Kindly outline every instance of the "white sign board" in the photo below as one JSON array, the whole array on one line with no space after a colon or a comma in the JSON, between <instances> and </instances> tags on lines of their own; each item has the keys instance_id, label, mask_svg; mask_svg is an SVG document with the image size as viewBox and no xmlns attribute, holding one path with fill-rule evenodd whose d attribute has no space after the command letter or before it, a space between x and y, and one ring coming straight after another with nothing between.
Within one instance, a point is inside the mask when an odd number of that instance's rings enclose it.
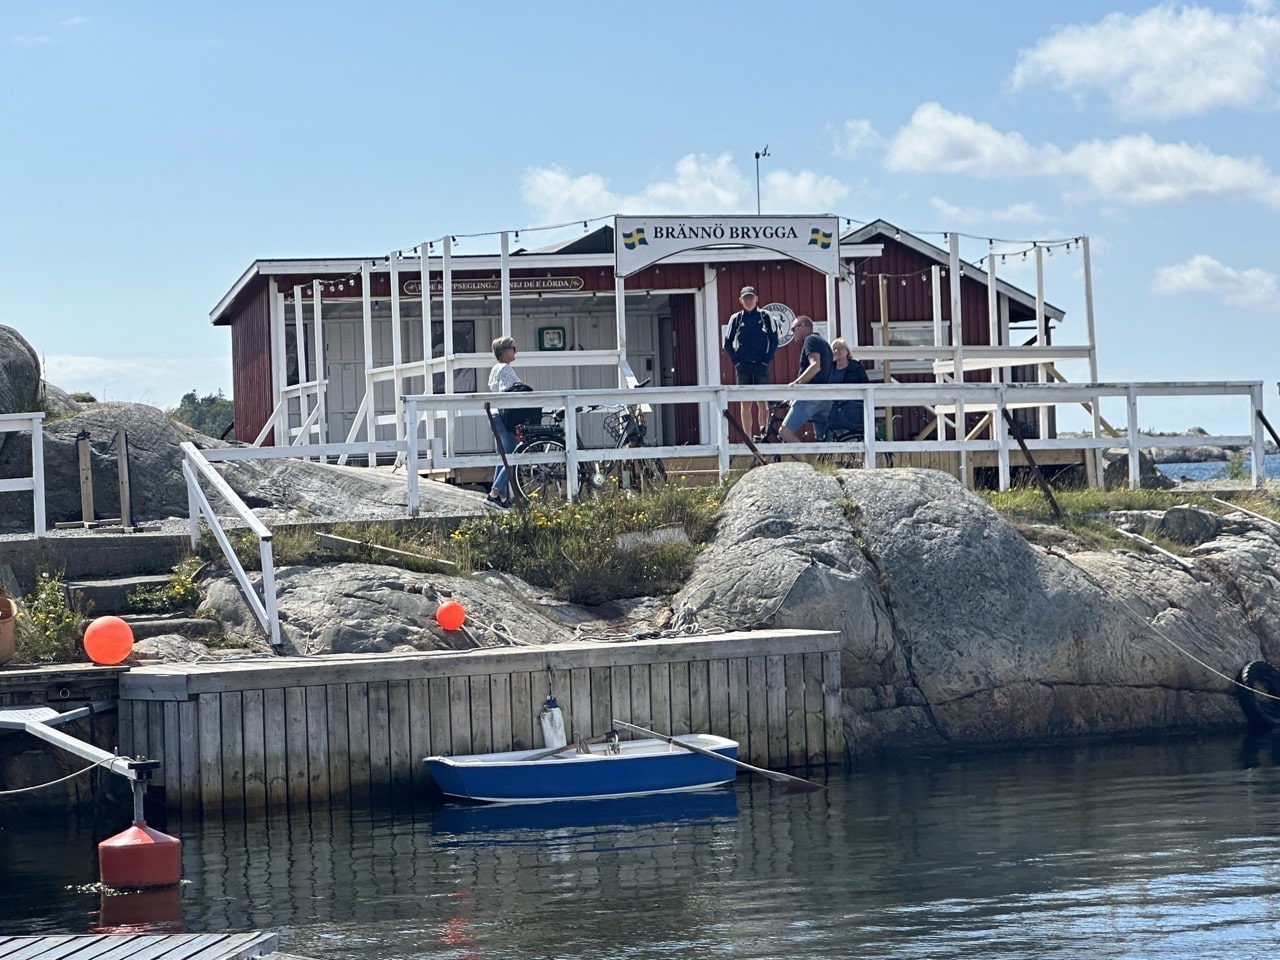
<instances>
[{"instance_id":1,"label":"white sign board","mask_svg":"<svg viewBox=\"0 0 1280 960\"><path fill-rule=\"evenodd\" d=\"M682 251L727 246L747 246L771 250L805 264L828 275L837 275L839 267L838 216L615 217L615 274L620 277L626 277Z\"/></svg>"}]
</instances>

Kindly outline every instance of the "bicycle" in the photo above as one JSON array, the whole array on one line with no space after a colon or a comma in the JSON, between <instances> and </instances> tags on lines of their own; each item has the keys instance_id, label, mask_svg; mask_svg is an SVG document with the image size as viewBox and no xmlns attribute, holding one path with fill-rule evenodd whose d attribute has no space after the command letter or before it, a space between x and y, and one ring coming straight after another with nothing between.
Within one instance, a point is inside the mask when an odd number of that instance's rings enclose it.
<instances>
[{"instance_id":1,"label":"bicycle","mask_svg":"<svg viewBox=\"0 0 1280 960\"><path fill-rule=\"evenodd\" d=\"M580 461L578 468L578 496L600 492L615 475L619 486L640 490L659 488L667 482L667 469L660 458ZM566 469L564 462L546 463L517 463L514 469L515 484L524 498L552 502L563 500L568 496ZM646 447L647 422L641 403L614 405L593 405L577 408L577 412L607 411L603 426L615 445L611 449ZM544 415L544 422L517 427L516 433L517 445L512 454L564 453L566 449L564 420L567 411L560 409Z\"/></svg>"},{"instance_id":2,"label":"bicycle","mask_svg":"<svg viewBox=\"0 0 1280 960\"><path fill-rule=\"evenodd\" d=\"M790 407L790 401L772 401L768 403L769 419L765 432L753 438L756 443L783 443L779 430ZM862 430L840 426L832 427L825 421L814 421L813 426L816 440L820 442L861 442L865 438ZM863 454L850 452L819 453L816 458L817 463L830 465L839 468L861 467L864 461ZM886 454L887 466L893 466L892 454ZM772 454L775 463L781 460L782 454ZM884 439L878 428L877 439Z\"/></svg>"}]
</instances>

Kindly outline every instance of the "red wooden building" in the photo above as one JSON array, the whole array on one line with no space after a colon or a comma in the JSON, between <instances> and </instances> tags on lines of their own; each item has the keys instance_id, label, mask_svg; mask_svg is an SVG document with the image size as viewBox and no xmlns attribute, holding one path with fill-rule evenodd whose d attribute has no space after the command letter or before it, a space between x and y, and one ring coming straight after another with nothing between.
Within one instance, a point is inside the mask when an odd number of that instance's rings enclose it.
<instances>
[{"instance_id":1,"label":"red wooden building","mask_svg":"<svg viewBox=\"0 0 1280 960\"><path fill-rule=\"evenodd\" d=\"M738 309L738 289L752 284L785 330L790 315L809 314L829 339L844 335L876 381L888 374L897 381L936 379L939 349L952 346L952 303L958 291L965 345L1018 344L1044 337L1064 312L1000 280L989 293L987 270L961 263L958 288L952 289L955 255L879 220L838 238L838 271L831 275L766 249L736 244L689 250L619 280L615 274L615 228L610 224L550 249L510 249L512 237L502 234L502 254L456 255L450 238L376 258L255 261L210 313L213 324L231 327L236 434L242 441L289 442L282 432L302 431L329 442L397 437L396 399L399 394L484 391L492 338L508 333L517 339L521 374L535 389L585 389L626 385L629 376L663 386L734 382L720 347L727 318ZM695 406L666 408L653 438L664 445L699 441L710 427ZM775 383L794 378L799 347L783 344L771 370ZM458 449L490 450L491 440L479 426L458 439ZM913 436L931 419L927 410L907 412L897 434ZM966 380L1000 377L999 366L967 371ZM1008 379L1035 379L1027 368L1006 368ZM919 348L924 358L904 359L904 348ZM429 274L425 302L422 263ZM452 297L443 296L447 275Z\"/></svg>"}]
</instances>

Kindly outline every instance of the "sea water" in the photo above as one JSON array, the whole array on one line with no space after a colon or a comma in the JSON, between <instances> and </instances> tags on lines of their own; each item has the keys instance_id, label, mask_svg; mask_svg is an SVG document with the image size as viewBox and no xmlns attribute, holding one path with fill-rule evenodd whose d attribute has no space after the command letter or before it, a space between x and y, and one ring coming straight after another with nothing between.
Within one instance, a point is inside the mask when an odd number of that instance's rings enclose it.
<instances>
[{"instance_id":1,"label":"sea water","mask_svg":"<svg viewBox=\"0 0 1280 960\"><path fill-rule=\"evenodd\" d=\"M1134 957L1191 958L1275 956L1280 942L1280 740L1240 733L918 758L819 775L825 789L802 793L747 774L720 791L622 801L489 807L419 803L401 810L296 812L255 822L212 819L167 825L184 840L181 927L190 932L260 929L280 932L285 951L314 958L628 958L955 958ZM5 822L0 829L0 927L4 933L83 933L98 923L99 894L76 888L95 879L93 844L111 831L63 820Z\"/></svg>"},{"instance_id":2,"label":"sea water","mask_svg":"<svg viewBox=\"0 0 1280 960\"><path fill-rule=\"evenodd\" d=\"M1227 461L1215 460L1213 461L1165 463L1156 464L1159 471L1174 480L1184 480L1201 481L1227 479ZM1264 457L1263 471L1265 478L1280 479L1280 454L1269 454ZM1246 481L1250 475L1250 461L1246 459L1244 467Z\"/></svg>"}]
</instances>

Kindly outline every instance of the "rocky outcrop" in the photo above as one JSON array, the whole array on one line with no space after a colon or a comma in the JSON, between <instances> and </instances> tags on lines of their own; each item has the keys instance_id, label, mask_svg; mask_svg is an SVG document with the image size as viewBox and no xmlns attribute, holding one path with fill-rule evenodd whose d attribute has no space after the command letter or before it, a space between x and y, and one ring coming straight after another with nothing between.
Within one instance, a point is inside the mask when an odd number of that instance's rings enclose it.
<instances>
[{"instance_id":1,"label":"rocky outcrop","mask_svg":"<svg viewBox=\"0 0 1280 960\"><path fill-rule=\"evenodd\" d=\"M1103 487L1108 490L1126 489L1130 486L1129 473L1129 463L1127 451L1108 451L1109 456L1103 474ZM1155 460L1145 451L1140 451L1138 456L1139 476L1139 486L1143 489L1168 489L1177 485L1157 468Z\"/></svg>"},{"instance_id":2,"label":"rocky outcrop","mask_svg":"<svg viewBox=\"0 0 1280 960\"><path fill-rule=\"evenodd\" d=\"M76 416L46 422L43 433L46 514L50 523L119 516L118 472L115 436L123 430L128 440L132 513L135 522L187 515L186 485L181 475L181 441L198 441L201 446L216 443L166 416L162 410L144 404L103 403L90 405ZM0 476L30 475L30 437L24 433L0 451ZM77 439L82 434L88 435L96 517L82 518ZM30 529L32 505L30 494L0 494L0 515L8 526Z\"/></svg>"},{"instance_id":3,"label":"rocky outcrop","mask_svg":"<svg viewBox=\"0 0 1280 960\"><path fill-rule=\"evenodd\" d=\"M1059 735L1239 725L1242 717L1227 680L1249 659L1280 654L1280 596L1273 571L1280 569L1280 538L1238 517L1224 521L1214 537L1192 551L1188 570L1161 557L1121 551L1064 556L1031 545L995 512L946 474L919 470L817 473L804 464L778 464L751 471L729 494L720 531L675 602L677 623L726 628L752 625L839 630L843 641L843 679L847 741L855 753L956 743L1032 740Z\"/></svg>"},{"instance_id":4,"label":"rocky outcrop","mask_svg":"<svg viewBox=\"0 0 1280 960\"><path fill-rule=\"evenodd\" d=\"M137 523L187 516L188 506L180 443L190 441L202 450L229 445L203 435L149 405L128 403L89 404L75 416L46 422L43 434L46 515L50 523L95 518L82 518L77 437L88 434L96 519L119 516L117 433L123 430L128 440L132 518ZM298 460L239 461L218 466L227 481L264 520L274 522L303 519L363 520L407 515L407 483L403 472L378 471ZM424 484L420 513L458 515L481 512L479 498L441 483ZM31 529L33 502L29 493L0 493L0 533ZM19 434L0 450L0 477L31 476L31 442L28 434ZM215 508L226 512L219 498Z\"/></svg>"},{"instance_id":5,"label":"rocky outcrop","mask_svg":"<svg viewBox=\"0 0 1280 960\"><path fill-rule=\"evenodd\" d=\"M8 326L0 325L0 414L29 413L39 409L40 365L36 352L20 333ZM0 434L1 441L5 434Z\"/></svg>"},{"instance_id":6,"label":"rocky outcrop","mask_svg":"<svg viewBox=\"0 0 1280 960\"><path fill-rule=\"evenodd\" d=\"M342 563L318 567L284 567L276 573L283 653L309 655L336 653L392 653L505 645L512 636L525 643L569 642L575 631L546 615L547 607L533 603L508 586L487 579L421 574L372 564ZM209 585L199 613L219 619L229 631L254 636L261 634L233 580L223 578ZM460 602L468 615L462 631L444 631L434 620L435 609L444 598Z\"/></svg>"}]
</instances>

